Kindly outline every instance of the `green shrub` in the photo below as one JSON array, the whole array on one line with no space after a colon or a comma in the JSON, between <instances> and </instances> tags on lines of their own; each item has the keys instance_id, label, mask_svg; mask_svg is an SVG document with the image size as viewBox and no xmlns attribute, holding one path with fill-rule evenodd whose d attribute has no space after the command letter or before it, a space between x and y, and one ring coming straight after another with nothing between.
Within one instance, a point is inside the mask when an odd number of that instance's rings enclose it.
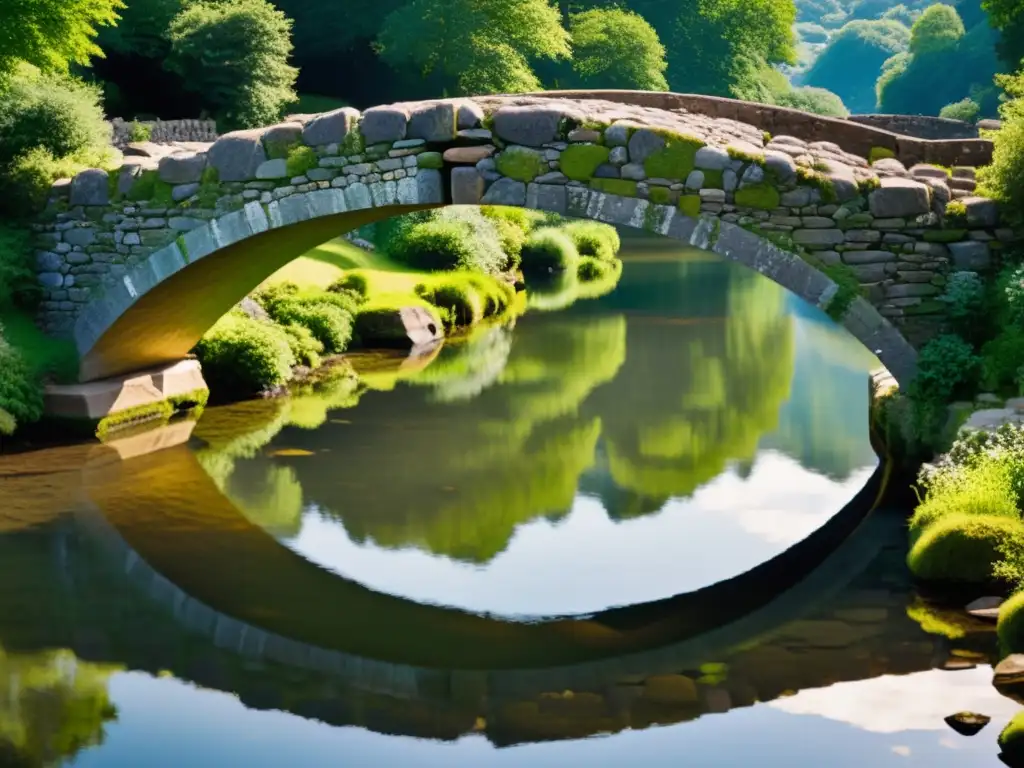
<instances>
[{"instance_id":1,"label":"green shrub","mask_svg":"<svg viewBox=\"0 0 1024 768\"><path fill-rule=\"evenodd\" d=\"M1024 602L1024 590L1013 595L1000 606L997 628L1000 645L1004 653L1019 653L1024 652ZM1024 744L1018 744L1018 748L1024 754ZM1019 719L1015 719L1020 729ZM1003 745L1001 736L999 745Z\"/></svg>"},{"instance_id":2,"label":"green shrub","mask_svg":"<svg viewBox=\"0 0 1024 768\"><path fill-rule=\"evenodd\" d=\"M321 363L320 355L324 349L323 343L316 338L309 329L304 326L293 323L281 326L287 337L290 349L297 363L313 368L319 367Z\"/></svg>"},{"instance_id":3,"label":"green shrub","mask_svg":"<svg viewBox=\"0 0 1024 768\"><path fill-rule=\"evenodd\" d=\"M503 251L507 258L502 268L503 271L510 271L518 268L521 263L521 252L527 236L525 231L512 222L504 219L498 219L493 222Z\"/></svg>"},{"instance_id":4,"label":"green shrub","mask_svg":"<svg viewBox=\"0 0 1024 768\"><path fill-rule=\"evenodd\" d=\"M976 120L980 111L980 106L969 97L957 102L948 104L940 110L939 117L964 121L973 124Z\"/></svg>"},{"instance_id":5,"label":"green shrub","mask_svg":"<svg viewBox=\"0 0 1024 768\"><path fill-rule=\"evenodd\" d=\"M220 397L242 397L277 388L289 380L296 361L290 347L288 335L277 326L234 312L219 320L193 349L203 368L204 375L212 391Z\"/></svg>"},{"instance_id":6,"label":"green shrub","mask_svg":"<svg viewBox=\"0 0 1024 768\"><path fill-rule=\"evenodd\" d=\"M977 382L980 369L980 359L974 353L970 345L958 336L947 334L935 338L923 346L918 357L918 371L909 388L910 398L919 401L947 403L959 397L970 397Z\"/></svg>"},{"instance_id":7,"label":"green shrub","mask_svg":"<svg viewBox=\"0 0 1024 768\"><path fill-rule=\"evenodd\" d=\"M1020 765L1024 758L1024 711L1014 716L999 735L998 744L1007 765ZM1000 625L1002 622L1003 606L1000 612ZM1017 643L1015 647L1019 648L1021 644ZM999 637L1002 641L1002 631Z\"/></svg>"},{"instance_id":8,"label":"green shrub","mask_svg":"<svg viewBox=\"0 0 1024 768\"><path fill-rule=\"evenodd\" d=\"M32 149L44 149L54 158L62 158L106 148L110 143L110 126L105 122L101 105L101 93L99 89L70 77L54 73L43 74L31 67L23 66L10 79L0 100L0 166L5 166Z\"/></svg>"},{"instance_id":9,"label":"green shrub","mask_svg":"<svg viewBox=\"0 0 1024 768\"><path fill-rule=\"evenodd\" d=\"M429 221L412 228L405 237L392 244L390 255L397 260L415 269L432 270L451 270L472 263L474 254L471 236L467 229L453 222Z\"/></svg>"},{"instance_id":10,"label":"green shrub","mask_svg":"<svg viewBox=\"0 0 1024 768\"><path fill-rule=\"evenodd\" d=\"M549 227L536 230L530 234L522 250L522 267L524 274L541 275L553 272L563 272L574 266L579 258L575 245L566 233L556 228Z\"/></svg>"},{"instance_id":11,"label":"green shrub","mask_svg":"<svg viewBox=\"0 0 1024 768\"><path fill-rule=\"evenodd\" d=\"M16 424L28 424L41 418L43 411L42 383L21 353L4 341L0 331L0 410L6 412Z\"/></svg>"},{"instance_id":12,"label":"green shrub","mask_svg":"<svg viewBox=\"0 0 1024 768\"><path fill-rule=\"evenodd\" d=\"M302 299L284 300L277 304L271 315L274 320L282 325L297 324L308 329L314 338L321 343L326 354L337 354L345 351L352 336L352 321L353 313L325 299ZM328 296L341 297L341 294L325 294Z\"/></svg>"},{"instance_id":13,"label":"green shrub","mask_svg":"<svg viewBox=\"0 0 1024 768\"><path fill-rule=\"evenodd\" d=\"M981 315L984 310L985 287L977 273L969 271L957 271L950 276L944 291L939 300L947 305L947 316L954 331L965 339L972 339L980 325Z\"/></svg>"},{"instance_id":14,"label":"green shrub","mask_svg":"<svg viewBox=\"0 0 1024 768\"><path fill-rule=\"evenodd\" d=\"M934 522L952 515L980 515L999 516L1019 520L1020 514L1017 505L1017 499L1009 469L1000 461L989 459L944 476L936 477L929 483L927 497L916 509L910 521L911 540L915 541Z\"/></svg>"},{"instance_id":15,"label":"green shrub","mask_svg":"<svg viewBox=\"0 0 1024 768\"><path fill-rule=\"evenodd\" d=\"M291 177L303 176L311 169L318 167L319 163L319 158L314 150L310 147L302 145L296 145L288 150L286 161L286 172Z\"/></svg>"},{"instance_id":16,"label":"green shrub","mask_svg":"<svg viewBox=\"0 0 1024 768\"><path fill-rule=\"evenodd\" d=\"M416 294L432 305L448 311L449 322L454 326L472 325L480 320L484 315L484 305L482 299L468 282L460 281L446 281L427 286L423 284L417 285L415 289Z\"/></svg>"},{"instance_id":17,"label":"green shrub","mask_svg":"<svg viewBox=\"0 0 1024 768\"><path fill-rule=\"evenodd\" d=\"M1015 386L1018 390L1015 394L1021 394L1020 387L1021 373L1024 368L1024 329L1016 325L1011 325L1003 328L996 337L985 343L981 348L982 371L982 383L986 390L995 391L1005 391Z\"/></svg>"},{"instance_id":18,"label":"green shrub","mask_svg":"<svg viewBox=\"0 0 1024 768\"><path fill-rule=\"evenodd\" d=\"M997 279L1001 301L997 307L1002 321L1006 325L1024 325L1024 266L1009 266L1002 271Z\"/></svg>"},{"instance_id":19,"label":"green shrub","mask_svg":"<svg viewBox=\"0 0 1024 768\"><path fill-rule=\"evenodd\" d=\"M591 256L603 261L610 261L617 256L621 246L620 238L617 230L613 226L603 223L587 221L575 221L564 225L561 229L572 241L580 256Z\"/></svg>"},{"instance_id":20,"label":"green shrub","mask_svg":"<svg viewBox=\"0 0 1024 768\"><path fill-rule=\"evenodd\" d=\"M134 143L147 142L151 139L152 131L153 127L134 121L129 124L129 130L128 137L129 141Z\"/></svg>"},{"instance_id":21,"label":"green shrub","mask_svg":"<svg viewBox=\"0 0 1024 768\"><path fill-rule=\"evenodd\" d=\"M1024 208L1024 71L1013 75L997 76L996 81L1006 92L1009 100L1000 105L1001 129L993 135L993 156L991 164L981 169L979 175L981 193L1000 200L1005 204L1004 213L1014 224L1021 221Z\"/></svg>"},{"instance_id":22,"label":"green shrub","mask_svg":"<svg viewBox=\"0 0 1024 768\"><path fill-rule=\"evenodd\" d=\"M334 293L349 293L356 297L361 301L366 300L368 293L368 282L365 275L355 272L349 272L329 286L328 291Z\"/></svg>"},{"instance_id":23,"label":"green shrub","mask_svg":"<svg viewBox=\"0 0 1024 768\"><path fill-rule=\"evenodd\" d=\"M441 210L410 216L404 216L385 227L382 233L385 241L384 249L395 260L415 269L430 271L445 271L465 269L494 274L504 270L509 262L509 255L503 250L501 238L493 220L482 214L478 208L467 206L453 206Z\"/></svg>"},{"instance_id":24,"label":"green shrub","mask_svg":"<svg viewBox=\"0 0 1024 768\"><path fill-rule=\"evenodd\" d=\"M17 423L14 417L6 411L0 408L0 435L8 436L13 435L17 427Z\"/></svg>"},{"instance_id":25,"label":"green shrub","mask_svg":"<svg viewBox=\"0 0 1024 768\"><path fill-rule=\"evenodd\" d=\"M40 289L32 262L33 253L31 235L27 230L12 226L0 224L0 307L8 307L15 304L27 309L34 308L36 301L39 297Z\"/></svg>"},{"instance_id":26,"label":"green shrub","mask_svg":"<svg viewBox=\"0 0 1024 768\"><path fill-rule=\"evenodd\" d=\"M483 216L494 221L506 221L514 225L526 234L547 221L548 216L541 212L522 208L507 206L482 206L478 209Z\"/></svg>"},{"instance_id":27,"label":"green shrub","mask_svg":"<svg viewBox=\"0 0 1024 768\"><path fill-rule=\"evenodd\" d=\"M990 515L974 515L954 513L936 520L926 527L914 543L907 558L908 566L916 578L926 581L988 584L996 579L996 565L1004 558L1003 549L1008 541L1024 547L1024 523L1018 518Z\"/></svg>"}]
</instances>

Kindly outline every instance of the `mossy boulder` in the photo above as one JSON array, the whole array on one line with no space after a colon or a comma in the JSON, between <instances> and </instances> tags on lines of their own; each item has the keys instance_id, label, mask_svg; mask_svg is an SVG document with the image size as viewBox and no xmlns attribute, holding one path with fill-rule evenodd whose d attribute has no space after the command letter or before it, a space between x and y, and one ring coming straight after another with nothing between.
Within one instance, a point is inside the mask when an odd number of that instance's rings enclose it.
<instances>
[{"instance_id":1,"label":"mossy boulder","mask_svg":"<svg viewBox=\"0 0 1024 768\"><path fill-rule=\"evenodd\" d=\"M699 195L684 195L679 202L679 208L682 213L692 218L697 218L700 214L700 207L701 203Z\"/></svg>"},{"instance_id":2,"label":"mossy boulder","mask_svg":"<svg viewBox=\"0 0 1024 768\"><path fill-rule=\"evenodd\" d=\"M570 146L562 152L560 159L561 172L571 179L581 181L590 179L600 165L608 161L610 150L606 147L593 144L578 144Z\"/></svg>"},{"instance_id":3,"label":"mossy boulder","mask_svg":"<svg viewBox=\"0 0 1024 768\"><path fill-rule=\"evenodd\" d=\"M984 585L995 581L994 566L1003 559L1003 547L1010 546L1024 550L1024 524L1021 520L995 515L974 515L955 513L941 518L926 526L914 543L907 557L908 566L916 578L925 581Z\"/></svg>"},{"instance_id":4,"label":"mossy boulder","mask_svg":"<svg viewBox=\"0 0 1024 768\"><path fill-rule=\"evenodd\" d=\"M548 171L548 165L542 153L536 150L526 147L515 145L507 148L498 155L496 159L497 170L504 176L522 182L531 182L538 176Z\"/></svg>"},{"instance_id":5,"label":"mossy boulder","mask_svg":"<svg viewBox=\"0 0 1024 768\"><path fill-rule=\"evenodd\" d=\"M665 144L663 148L647 156L643 162L646 175L650 178L659 178L681 180L685 179L695 168L695 159L697 151L703 147L705 143L696 137L666 132L661 134Z\"/></svg>"},{"instance_id":6,"label":"mossy boulder","mask_svg":"<svg viewBox=\"0 0 1024 768\"><path fill-rule=\"evenodd\" d=\"M1009 653L1019 653L1024 651L1024 591L1009 598L999 608L997 631L1003 651Z\"/></svg>"},{"instance_id":7,"label":"mossy boulder","mask_svg":"<svg viewBox=\"0 0 1024 768\"><path fill-rule=\"evenodd\" d=\"M1024 766L1024 711L1014 716L998 737L998 742L1004 762L1011 766Z\"/></svg>"},{"instance_id":8,"label":"mossy boulder","mask_svg":"<svg viewBox=\"0 0 1024 768\"><path fill-rule=\"evenodd\" d=\"M590 180L590 184L591 188L597 191L620 196L633 197L637 196L637 182L629 180L621 179L594 178Z\"/></svg>"}]
</instances>

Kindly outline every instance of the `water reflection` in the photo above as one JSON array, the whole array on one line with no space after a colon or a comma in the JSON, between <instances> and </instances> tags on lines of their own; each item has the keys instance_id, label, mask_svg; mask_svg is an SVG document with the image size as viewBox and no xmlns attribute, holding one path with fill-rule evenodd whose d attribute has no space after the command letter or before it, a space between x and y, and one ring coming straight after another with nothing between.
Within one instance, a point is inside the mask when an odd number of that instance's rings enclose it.
<instances>
[{"instance_id":1,"label":"water reflection","mask_svg":"<svg viewBox=\"0 0 1024 768\"><path fill-rule=\"evenodd\" d=\"M857 493L877 465L867 434L866 374L873 360L852 338L757 274L719 261L648 252L631 255L627 247L623 275L614 291L557 313L529 313L515 324L488 327L432 353L424 363L393 370L358 361L362 383L344 377L289 404L210 411L197 428L198 458L230 500L253 521L314 563L387 594L484 613L520 617L585 613L691 591L751 569L817 529Z\"/></svg>"}]
</instances>

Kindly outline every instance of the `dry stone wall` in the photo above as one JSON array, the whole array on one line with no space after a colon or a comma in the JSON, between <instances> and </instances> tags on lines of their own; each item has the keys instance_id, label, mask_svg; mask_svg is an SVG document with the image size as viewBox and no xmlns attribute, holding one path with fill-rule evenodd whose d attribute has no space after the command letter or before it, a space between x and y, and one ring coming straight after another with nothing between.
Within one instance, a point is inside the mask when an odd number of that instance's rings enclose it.
<instances>
[{"instance_id":1,"label":"dry stone wall","mask_svg":"<svg viewBox=\"0 0 1024 768\"><path fill-rule=\"evenodd\" d=\"M873 163L830 142L769 135L746 123L678 110L671 111L592 99L569 100L533 97L483 97L374 107L360 114L350 107L261 129L228 133L204 150L175 149L162 157L129 157L117 172L92 169L55 184L49 206L38 222L37 267L45 295L40 321L48 331L64 335L88 325L79 342L102 331L103 321L79 317L84 309L145 264L148 283L242 237L325 213L402 205L489 204L528 207L652 230L717 251L761 270L795 292L826 307L852 278L868 301L914 344L926 339L941 326L944 306L936 300L951 271L988 271L1013 233L999 225L996 203L975 195L973 167L905 166L893 157ZM789 275L778 272L793 253L822 273L814 288L789 265ZM768 240L777 246L768 256L758 244Z\"/></svg>"},{"instance_id":2,"label":"dry stone wall","mask_svg":"<svg viewBox=\"0 0 1024 768\"><path fill-rule=\"evenodd\" d=\"M146 141L161 144L176 142L214 142L218 136L216 122L212 120L201 120L197 119L162 121L126 121L120 118L114 118L111 122L113 146L123 148L137 139L133 137L133 131L140 127L147 133Z\"/></svg>"}]
</instances>

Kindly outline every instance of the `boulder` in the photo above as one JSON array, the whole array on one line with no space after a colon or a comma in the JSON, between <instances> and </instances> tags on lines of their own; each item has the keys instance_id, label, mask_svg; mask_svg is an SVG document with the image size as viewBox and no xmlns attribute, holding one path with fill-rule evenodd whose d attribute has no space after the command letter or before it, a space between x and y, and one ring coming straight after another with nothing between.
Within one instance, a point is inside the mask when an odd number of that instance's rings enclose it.
<instances>
[{"instance_id":1,"label":"boulder","mask_svg":"<svg viewBox=\"0 0 1024 768\"><path fill-rule=\"evenodd\" d=\"M411 306L392 309L386 308L360 312L355 321L354 332L359 338L361 343L367 346L415 349L423 345L433 345L443 337L443 328L429 310L418 306Z\"/></svg>"},{"instance_id":2,"label":"boulder","mask_svg":"<svg viewBox=\"0 0 1024 768\"><path fill-rule=\"evenodd\" d=\"M368 109L362 115L359 126L359 130L368 145L380 143L391 143L406 138L408 117L403 109L393 106L382 106Z\"/></svg>"},{"instance_id":3,"label":"boulder","mask_svg":"<svg viewBox=\"0 0 1024 768\"><path fill-rule=\"evenodd\" d=\"M933 178L946 180L949 176L944 169L928 164L920 163L911 167L909 170L910 175L915 178Z\"/></svg>"},{"instance_id":4,"label":"boulder","mask_svg":"<svg viewBox=\"0 0 1024 768\"><path fill-rule=\"evenodd\" d=\"M483 108L475 102L467 99L458 103L457 108L457 127L460 131L465 130L477 129L481 125L485 115Z\"/></svg>"},{"instance_id":5,"label":"boulder","mask_svg":"<svg viewBox=\"0 0 1024 768\"><path fill-rule=\"evenodd\" d=\"M109 190L108 173L101 169L86 169L77 174L71 182L69 200L70 206L103 206L109 204Z\"/></svg>"},{"instance_id":6,"label":"boulder","mask_svg":"<svg viewBox=\"0 0 1024 768\"><path fill-rule=\"evenodd\" d=\"M479 205L484 193L484 180L475 167L464 167L452 168L451 177L451 193L452 203L456 205Z\"/></svg>"},{"instance_id":7,"label":"boulder","mask_svg":"<svg viewBox=\"0 0 1024 768\"><path fill-rule=\"evenodd\" d=\"M304 125L301 138L307 145L316 146L344 142L353 126L359 118L360 114L358 110L350 107L345 107L317 116Z\"/></svg>"},{"instance_id":8,"label":"boulder","mask_svg":"<svg viewBox=\"0 0 1024 768\"><path fill-rule=\"evenodd\" d=\"M200 180L207 161L206 155L192 152L186 153L185 152L166 156L161 159L158 166L159 176L161 180L173 185L197 182Z\"/></svg>"},{"instance_id":9,"label":"boulder","mask_svg":"<svg viewBox=\"0 0 1024 768\"><path fill-rule=\"evenodd\" d=\"M407 136L411 138L419 138L429 142L440 142L451 141L455 137L457 129L456 112L456 105L451 102L429 102L412 107L407 128Z\"/></svg>"},{"instance_id":10,"label":"boulder","mask_svg":"<svg viewBox=\"0 0 1024 768\"><path fill-rule=\"evenodd\" d=\"M506 142L528 146L538 147L557 139L560 123L565 115L562 110L546 107L520 106L503 106L494 113L494 132Z\"/></svg>"},{"instance_id":11,"label":"boulder","mask_svg":"<svg viewBox=\"0 0 1024 768\"><path fill-rule=\"evenodd\" d=\"M998 620L999 608L1004 601L1001 597L988 596L976 599L967 605L965 609L967 613L977 618L993 621Z\"/></svg>"},{"instance_id":12,"label":"boulder","mask_svg":"<svg viewBox=\"0 0 1024 768\"><path fill-rule=\"evenodd\" d=\"M606 128L604 134L605 140L605 144L610 147L625 147L629 140L630 132L643 126L627 121L616 121Z\"/></svg>"},{"instance_id":13,"label":"boulder","mask_svg":"<svg viewBox=\"0 0 1024 768\"><path fill-rule=\"evenodd\" d=\"M275 145L291 145L301 141L303 132L303 123L297 122L284 122L264 129L263 136L264 147L268 149Z\"/></svg>"},{"instance_id":14,"label":"boulder","mask_svg":"<svg viewBox=\"0 0 1024 768\"><path fill-rule=\"evenodd\" d=\"M1011 654L1005 658L995 667L993 677L993 684L1001 694L1020 702L1024 701L1024 654Z\"/></svg>"},{"instance_id":15,"label":"boulder","mask_svg":"<svg viewBox=\"0 0 1024 768\"><path fill-rule=\"evenodd\" d=\"M581 128L577 128L569 132L568 137L570 142L597 143L601 138L601 133L597 130Z\"/></svg>"},{"instance_id":16,"label":"boulder","mask_svg":"<svg viewBox=\"0 0 1024 768\"><path fill-rule=\"evenodd\" d=\"M632 163L642 163L650 156L665 148L665 138L650 129L642 128L633 132L628 142L629 157Z\"/></svg>"},{"instance_id":17,"label":"boulder","mask_svg":"<svg viewBox=\"0 0 1024 768\"><path fill-rule=\"evenodd\" d=\"M509 178L501 178L493 183L482 198L481 203L491 205L524 206L526 201L526 184Z\"/></svg>"},{"instance_id":18,"label":"boulder","mask_svg":"<svg viewBox=\"0 0 1024 768\"><path fill-rule=\"evenodd\" d=\"M796 174L796 165L792 157L786 153L775 151L765 151L765 165L768 170L773 172L783 184L792 180Z\"/></svg>"},{"instance_id":19,"label":"boulder","mask_svg":"<svg viewBox=\"0 0 1024 768\"><path fill-rule=\"evenodd\" d=\"M695 157L695 167L699 169L710 170L723 170L728 167L731 159L726 151L720 147L708 146L704 146L697 150Z\"/></svg>"},{"instance_id":20,"label":"boulder","mask_svg":"<svg viewBox=\"0 0 1024 768\"><path fill-rule=\"evenodd\" d=\"M908 172L904 165L896 158L883 158L872 163L871 168L881 177L906 177Z\"/></svg>"},{"instance_id":21,"label":"boulder","mask_svg":"<svg viewBox=\"0 0 1024 768\"><path fill-rule=\"evenodd\" d=\"M247 130L228 133L220 137L208 150L208 162L218 173L218 179L223 182L251 180L255 178L257 169L267 158L262 142L262 132L258 130Z\"/></svg>"},{"instance_id":22,"label":"boulder","mask_svg":"<svg viewBox=\"0 0 1024 768\"><path fill-rule=\"evenodd\" d=\"M256 171L256 178L260 180L269 180L280 179L288 177L287 162L284 158L278 158L265 161L259 165Z\"/></svg>"},{"instance_id":23,"label":"boulder","mask_svg":"<svg viewBox=\"0 0 1024 768\"><path fill-rule=\"evenodd\" d=\"M973 196L961 198L960 202L965 206L967 224L971 227L997 227L999 218L998 205L994 200L986 198Z\"/></svg>"},{"instance_id":24,"label":"boulder","mask_svg":"<svg viewBox=\"0 0 1024 768\"><path fill-rule=\"evenodd\" d=\"M881 186L869 194L869 206L871 214L880 218L891 218L913 216L928 213L930 209L929 187L922 183L914 180L894 177L881 178Z\"/></svg>"}]
</instances>

